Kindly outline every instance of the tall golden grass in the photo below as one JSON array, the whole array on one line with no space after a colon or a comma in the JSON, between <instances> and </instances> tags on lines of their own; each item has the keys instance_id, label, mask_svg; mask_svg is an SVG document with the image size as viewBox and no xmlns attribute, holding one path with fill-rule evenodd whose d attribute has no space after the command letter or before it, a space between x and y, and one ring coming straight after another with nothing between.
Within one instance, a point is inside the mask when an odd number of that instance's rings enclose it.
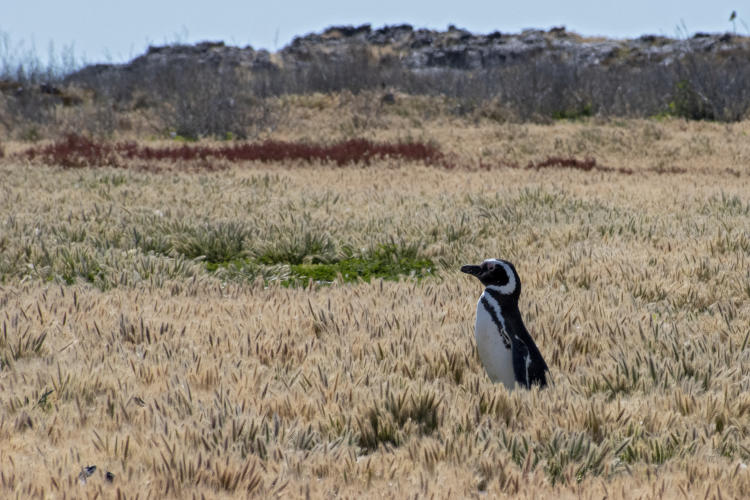
<instances>
[{"instance_id":1,"label":"tall golden grass","mask_svg":"<svg viewBox=\"0 0 750 500\"><path fill-rule=\"evenodd\" d=\"M161 173L109 168L66 170L27 164L13 156L26 145L8 143L0 172L0 496L170 498L273 496L419 497L632 498L747 498L750 494L750 210L748 126L643 121L566 123L548 126L496 125L484 121L423 125L395 130L371 126L365 135L382 141L414 136L434 141L466 167L452 170L382 159L365 168L290 163L228 165L215 173L175 165ZM263 249L294 234L325 235L332 254L386 242L413 246L436 265L434 274L421 279L281 286L284 264L247 274L210 271L203 261L179 253L185 236L233 222L242 225L244 246ZM458 272L458 265L497 256L513 261L522 278L521 312L552 372L549 389L511 392L488 381L474 348L473 323L480 284ZM633 175L560 169L475 169L483 159L505 159L523 164L554 154L595 157L600 164L633 169ZM322 138L326 130L293 128L277 131L278 139Z\"/></svg>"}]
</instances>

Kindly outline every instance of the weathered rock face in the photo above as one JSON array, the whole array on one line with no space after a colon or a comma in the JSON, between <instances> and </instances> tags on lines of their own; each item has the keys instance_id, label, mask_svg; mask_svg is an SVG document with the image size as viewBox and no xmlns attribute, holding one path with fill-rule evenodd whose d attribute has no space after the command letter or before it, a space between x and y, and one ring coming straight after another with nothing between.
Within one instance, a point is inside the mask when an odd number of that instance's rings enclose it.
<instances>
[{"instance_id":1,"label":"weathered rock face","mask_svg":"<svg viewBox=\"0 0 750 500\"><path fill-rule=\"evenodd\" d=\"M409 25L390 26L374 30L368 25L357 27L331 27L321 34L313 34L297 38L279 53L286 64L299 64L309 59L309 54L325 54L333 58L357 46L365 45L377 48L388 47L393 54L397 54L404 65L412 69L447 68L468 70L492 67L515 62L523 62L538 57L577 61L580 65L601 64L639 64L652 62L669 63L671 59L687 52L710 52L721 54L741 52L750 55L750 39L729 34L712 34L698 33L689 39L679 40L650 35L630 40L588 39L559 27L548 31L527 30L519 34L505 34L496 32L484 35L476 34L451 26L445 31L414 29Z\"/></svg>"},{"instance_id":2,"label":"weathered rock face","mask_svg":"<svg viewBox=\"0 0 750 500\"><path fill-rule=\"evenodd\" d=\"M406 24L372 29L369 23L358 27L348 26L330 27L322 33L298 37L276 54L263 50L227 46L222 42L204 42L193 45L178 45L151 47L145 54L123 65L90 65L68 77L69 82L87 82L94 78L123 76L124 72L136 75L152 74L156 70L184 64L204 65L219 72L227 68L246 68L252 70L268 70L303 67L313 62L333 62L366 54L375 64L396 64L411 70L445 69L468 70L485 69L537 59L570 61L582 65L619 65L668 64L688 52L710 53L723 56L738 55L750 58L750 39L729 34L712 34L698 33L688 39L673 39L647 34L636 39L620 40L586 38L561 28L553 28L548 31L528 30L518 34L499 33L477 34L451 26L445 31L418 29Z\"/></svg>"},{"instance_id":3,"label":"weathered rock face","mask_svg":"<svg viewBox=\"0 0 750 500\"><path fill-rule=\"evenodd\" d=\"M237 68L244 68L252 70L271 70L277 67L271 60L271 54L265 50L255 50L249 46L243 48L225 45L224 42L203 42L193 45L183 45L151 46L146 53L125 64L97 64L87 66L69 76L66 81L70 83L84 83L103 79L114 78L130 75L152 75L157 74L172 67L188 65L207 67L219 73L225 70Z\"/></svg>"},{"instance_id":4,"label":"weathered rock face","mask_svg":"<svg viewBox=\"0 0 750 500\"><path fill-rule=\"evenodd\" d=\"M264 50L256 51L251 47L240 48L226 45L222 42L202 42L195 45L155 46L150 47L146 54L135 59L130 63L131 67L155 65L160 66L188 61L201 64L205 64L216 67L247 67L253 69L263 69L271 66L269 52Z\"/></svg>"}]
</instances>

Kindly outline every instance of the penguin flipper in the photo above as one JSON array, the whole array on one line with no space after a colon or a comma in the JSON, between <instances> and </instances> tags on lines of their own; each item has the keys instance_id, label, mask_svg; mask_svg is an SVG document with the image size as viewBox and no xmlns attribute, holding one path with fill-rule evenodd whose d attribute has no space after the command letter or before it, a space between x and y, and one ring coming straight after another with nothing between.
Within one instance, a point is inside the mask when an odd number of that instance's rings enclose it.
<instances>
[{"instance_id":1,"label":"penguin flipper","mask_svg":"<svg viewBox=\"0 0 750 500\"><path fill-rule=\"evenodd\" d=\"M512 357L515 376L517 382L526 388L530 388L532 384L539 384L541 388L547 385L545 372L547 368L545 361L536 359L532 351L518 336L514 336L512 340Z\"/></svg>"}]
</instances>

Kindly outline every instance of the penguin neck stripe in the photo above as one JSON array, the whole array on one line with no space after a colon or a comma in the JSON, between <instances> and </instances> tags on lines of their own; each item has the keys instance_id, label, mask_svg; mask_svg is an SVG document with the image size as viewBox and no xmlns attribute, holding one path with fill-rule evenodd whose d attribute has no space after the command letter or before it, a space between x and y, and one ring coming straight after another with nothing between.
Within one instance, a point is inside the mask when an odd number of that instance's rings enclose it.
<instances>
[{"instance_id":1,"label":"penguin neck stripe","mask_svg":"<svg viewBox=\"0 0 750 500\"><path fill-rule=\"evenodd\" d=\"M511 276L509 279L508 283L502 286L492 285L487 285L486 288L495 292L499 293L503 295L510 295L514 292L515 288L515 278Z\"/></svg>"},{"instance_id":2,"label":"penguin neck stripe","mask_svg":"<svg viewBox=\"0 0 750 500\"><path fill-rule=\"evenodd\" d=\"M480 299L483 306L490 316L491 319L497 328L499 332L505 331L505 326L502 317L501 309L499 305L494 297L492 297L493 301L490 301L487 296L488 295L483 294Z\"/></svg>"}]
</instances>

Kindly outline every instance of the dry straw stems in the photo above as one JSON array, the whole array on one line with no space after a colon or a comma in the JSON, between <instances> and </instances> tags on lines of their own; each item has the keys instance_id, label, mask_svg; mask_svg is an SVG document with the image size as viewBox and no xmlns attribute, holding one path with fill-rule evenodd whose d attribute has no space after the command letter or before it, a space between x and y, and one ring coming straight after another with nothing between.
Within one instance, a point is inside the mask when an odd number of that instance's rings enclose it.
<instances>
[{"instance_id":1,"label":"dry straw stems","mask_svg":"<svg viewBox=\"0 0 750 500\"><path fill-rule=\"evenodd\" d=\"M162 173L110 168L67 170L25 164L12 155L23 147L7 144L0 200L0 490L5 497L243 497L247 496L464 497L670 498L674 497L745 498L750 494L750 288L747 151L740 141L745 125L627 122L623 125L566 124L547 127L468 125L451 136L438 126L426 133L466 164L481 159L473 143L521 164L554 153L556 139L596 158L603 164L634 169L634 175L571 170L453 169L381 159L366 168L289 164L240 164L213 173L175 167ZM479 285L456 271L458 265L491 256L513 260L524 282L520 311L552 370L552 388L508 393L487 380L474 348L472 326ZM384 244L393 244L395 259L412 254L434 265L420 278L323 283L281 283L293 270L292 258L312 267L358 255ZM659 162L686 167L685 174L649 172ZM91 476L78 476L89 464L98 466ZM214 267L207 265L206 250L214 251Z\"/></svg>"}]
</instances>

